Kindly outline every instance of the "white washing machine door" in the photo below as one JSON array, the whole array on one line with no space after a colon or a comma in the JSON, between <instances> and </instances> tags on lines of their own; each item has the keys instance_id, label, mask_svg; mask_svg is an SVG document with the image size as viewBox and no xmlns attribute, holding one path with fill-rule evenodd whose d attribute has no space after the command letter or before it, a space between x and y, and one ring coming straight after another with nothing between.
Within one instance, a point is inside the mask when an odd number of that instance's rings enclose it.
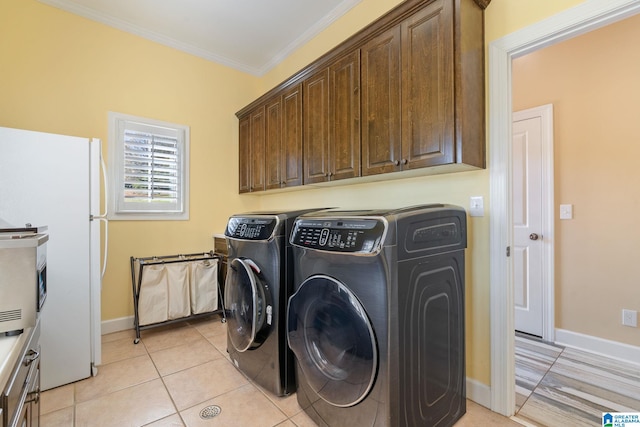
<instances>
[{"instance_id":1,"label":"white washing machine door","mask_svg":"<svg viewBox=\"0 0 640 427\"><path fill-rule=\"evenodd\" d=\"M238 352L243 352L261 345L268 335L272 322L272 302L271 289L263 277L259 268L256 263L249 259L243 258L234 258L229 265L225 287L225 295L224 299L226 314L228 335L233 346Z\"/></svg>"},{"instance_id":2,"label":"white washing machine door","mask_svg":"<svg viewBox=\"0 0 640 427\"><path fill-rule=\"evenodd\" d=\"M323 399L334 406L343 407L353 406L366 397L374 384L378 361L377 345L371 324L363 307L356 296L344 285L335 279L325 275L314 275L305 280L294 295L289 300L287 330L288 342L296 357L304 378L312 389Z\"/></svg>"}]
</instances>

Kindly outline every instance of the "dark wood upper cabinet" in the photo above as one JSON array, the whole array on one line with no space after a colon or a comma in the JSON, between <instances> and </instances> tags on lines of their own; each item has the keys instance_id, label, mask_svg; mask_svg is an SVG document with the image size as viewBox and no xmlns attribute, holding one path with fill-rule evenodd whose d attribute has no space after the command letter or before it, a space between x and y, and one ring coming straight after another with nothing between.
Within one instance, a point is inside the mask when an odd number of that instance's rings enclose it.
<instances>
[{"instance_id":1,"label":"dark wood upper cabinet","mask_svg":"<svg viewBox=\"0 0 640 427\"><path fill-rule=\"evenodd\" d=\"M304 173L303 184L323 182L356 177L360 175L360 70L359 51L354 51L303 81Z\"/></svg>"},{"instance_id":2,"label":"dark wood upper cabinet","mask_svg":"<svg viewBox=\"0 0 640 427\"><path fill-rule=\"evenodd\" d=\"M265 126L266 122L265 106L263 106L252 113L250 117L250 133L251 137L249 146L250 180L249 192L265 191L265 152L266 130Z\"/></svg>"},{"instance_id":3,"label":"dark wood upper cabinet","mask_svg":"<svg viewBox=\"0 0 640 427\"><path fill-rule=\"evenodd\" d=\"M250 132L250 115L247 115L239 119L239 193L245 193L250 191L250 166L249 159L251 135Z\"/></svg>"},{"instance_id":4,"label":"dark wood upper cabinet","mask_svg":"<svg viewBox=\"0 0 640 427\"><path fill-rule=\"evenodd\" d=\"M360 51L356 50L343 58L330 65L329 70L329 162L329 181L356 177L360 176L361 135L360 128Z\"/></svg>"},{"instance_id":5,"label":"dark wood upper cabinet","mask_svg":"<svg viewBox=\"0 0 640 427\"><path fill-rule=\"evenodd\" d=\"M454 29L453 2L449 0L439 0L433 2L401 23L402 89L402 153L401 166L405 169L419 168L452 163L455 161L455 126L454 43Z\"/></svg>"},{"instance_id":6,"label":"dark wood upper cabinet","mask_svg":"<svg viewBox=\"0 0 640 427\"><path fill-rule=\"evenodd\" d=\"M303 81L303 147L304 159L303 163L304 175L303 182L307 184L328 181L329 171L328 163L329 149L329 69L326 68L311 76Z\"/></svg>"},{"instance_id":7,"label":"dark wood upper cabinet","mask_svg":"<svg viewBox=\"0 0 640 427\"><path fill-rule=\"evenodd\" d=\"M286 90L282 96L282 128L281 171L282 187L288 187L302 185L303 181L302 156L303 145L302 108L302 85L298 84L293 87Z\"/></svg>"},{"instance_id":8,"label":"dark wood upper cabinet","mask_svg":"<svg viewBox=\"0 0 640 427\"><path fill-rule=\"evenodd\" d=\"M265 133L265 157L264 161L265 167L265 189L273 189L281 187L282 179L281 157L282 147L282 105L280 96L266 104Z\"/></svg>"},{"instance_id":9,"label":"dark wood upper cabinet","mask_svg":"<svg viewBox=\"0 0 640 427\"><path fill-rule=\"evenodd\" d=\"M240 119L240 193L277 189L302 184L302 85L298 84L266 101L252 110Z\"/></svg>"},{"instance_id":10,"label":"dark wood upper cabinet","mask_svg":"<svg viewBox=\"0 0 640 427\"><path fill-rule=\"evenodd\" d=\"M392 172L399 170L401 157L401 73L400 50L400 26L398 25L373 38L361 48L362 66L362 91L361 104L363 121L362 126L362 175L368 175Z\"/></svg>"},{"instance_id":11,"label":"dark wood upper cabinet","mask_svg":"<svg viewBox=\"0 0 640 427\"><path fill-rule=\"evenodd\" d=\"M444 173L485 167L484 28L483 11L491 0L406 0L382 17L333 49L236 114L240 121L240 192L256 191L419 169L426 173ZM262 161L254 156L261 153Z\"/></svg>"}]
</instances>

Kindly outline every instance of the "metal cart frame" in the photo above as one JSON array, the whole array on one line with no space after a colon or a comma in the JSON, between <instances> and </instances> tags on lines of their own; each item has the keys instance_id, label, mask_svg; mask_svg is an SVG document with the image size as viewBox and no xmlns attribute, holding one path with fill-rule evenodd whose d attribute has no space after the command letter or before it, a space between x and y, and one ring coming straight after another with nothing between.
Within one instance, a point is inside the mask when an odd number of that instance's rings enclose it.
<instances>
[{"instance_id":1,"label":"metal cart frame","mask_svg":"<svg viewBox=\"0 0 640 427\"><path fill-rule=\"evenodd\" d=\"M221 322L226 324L226 318L222 290L222 285L218 282L218 288L219 308L215 310L203 313L193 314L183 317L145 325L139 325L139 302L143 272L146 265L164 264L210 260L214 259L218 261L218 267L221 268L222 257L212 251L203 253L183 254L163 256L156 256L141 258L130 257L132 285L134 308L134 325L136 336L134 340L134 344L140 343L141 330L154 328L156 327L210 316L214 314L222 314ZM139 264L137 280L136 279L136 260Z\"/></svg>"}]
</instances>

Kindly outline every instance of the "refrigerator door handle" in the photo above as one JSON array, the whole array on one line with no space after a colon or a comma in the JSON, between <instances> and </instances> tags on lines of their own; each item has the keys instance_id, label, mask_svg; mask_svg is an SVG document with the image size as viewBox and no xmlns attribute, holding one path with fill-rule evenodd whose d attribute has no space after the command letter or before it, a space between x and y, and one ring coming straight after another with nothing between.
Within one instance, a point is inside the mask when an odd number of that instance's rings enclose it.
<instances>
[{"instance_id":1,"label":"refrigerator door handle","mask_svg":"<svg viewBox=\"0 0 640 427\"><path fill-rule=\"evenodd\" d=\"M101 280L102 278L103 280L106 269L108 254L108 222L107 218L100 216L96 217L93 218L99 221L103 221L105 226L104 233L104 237L103 250L104 256L101 269Z\"/></svg>"},{"instance_id":2,"label":"refrigerator door handle","mask_svg":"<svg viewBox=\"0 0 640 427\"><path fill-rule=\"evenodd\" d=\"M107 264L108 254L108 185L107 168L102 153L101 144L99 140L94 139L93 142L98 142L99 150L99 154L100 168L103 180L103 194L104 212L98 215L94 215L92 218L99 221L103 221L105 226L104 233L103 251L104 257L102 261L101 272L101 284L105 273Z\"/></svg>"},{"instance_id":3,"label":"refrigerator door handle","mask_svg":"<svg viewBox=\"0 0 640 427\"><path fill-rule=\"evenodd\" d=\"M104 245L103 254L104 252L103 264L101 270L101 279L103 279L106 270L108 254L108 217L107 219L108 211L108 183L107 170L106 165L101 151L100 153L100 160L101 168L103 179L103 185L104 193L103 191L104 205L104 213L99 216L99 220L104 221L105 228L104 237Z\"/></svg>"}]
</instances>

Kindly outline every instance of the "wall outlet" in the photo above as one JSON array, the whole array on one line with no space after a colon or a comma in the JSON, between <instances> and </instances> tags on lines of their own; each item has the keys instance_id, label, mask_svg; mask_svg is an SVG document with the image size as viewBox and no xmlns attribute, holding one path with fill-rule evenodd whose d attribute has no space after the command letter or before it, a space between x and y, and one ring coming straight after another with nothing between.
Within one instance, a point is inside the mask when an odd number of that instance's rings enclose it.
<instances>
[{"instance_id":1,"label":"wall outlet","mask_svg":"<svg viewBox=\"0 0 640 427\"><path fill-rule=\"evenodd\" d=\"M622 312L622 324L626 326L635 327L637 327L637 311L633 310L623 309Z\"/></svg>"}]
</instances>

